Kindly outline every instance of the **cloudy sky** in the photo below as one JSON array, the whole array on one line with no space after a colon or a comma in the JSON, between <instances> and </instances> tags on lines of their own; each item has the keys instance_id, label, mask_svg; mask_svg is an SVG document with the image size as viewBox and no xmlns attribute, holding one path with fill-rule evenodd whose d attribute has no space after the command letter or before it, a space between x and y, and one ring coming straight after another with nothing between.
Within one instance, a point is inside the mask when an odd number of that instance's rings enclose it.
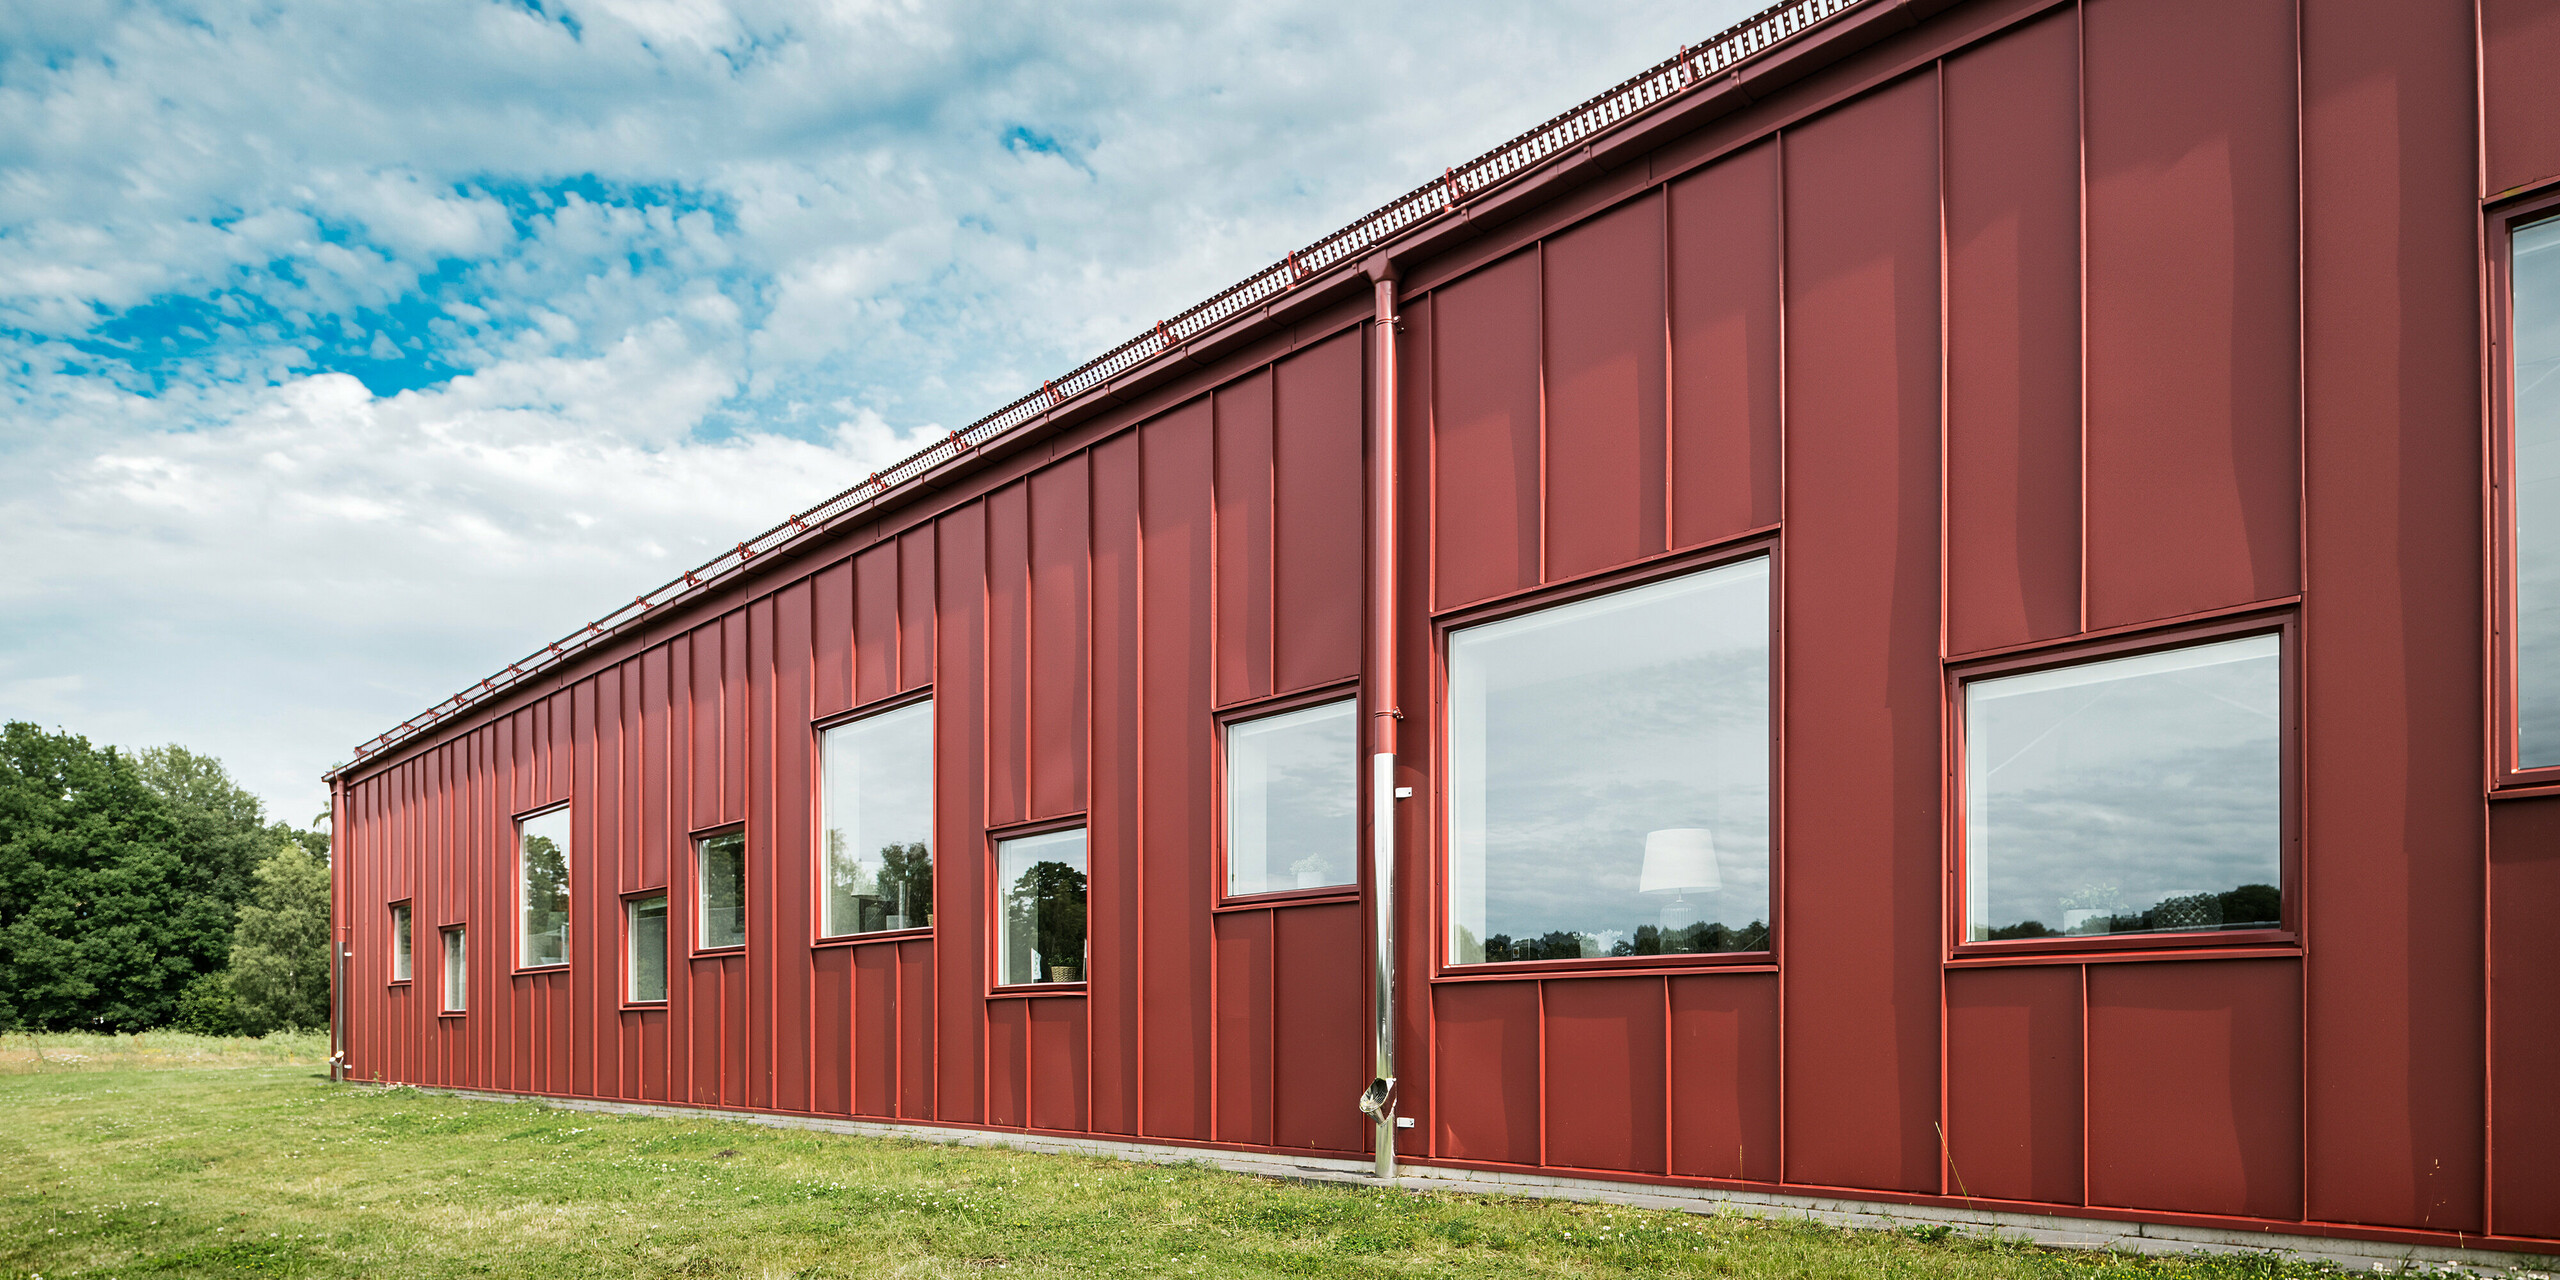
<instances>
[{"instance_id":1,"label":"cloudy sky","mask_svg":"<svg viewBox=\"0 0 2560 1280\"><path fill-rule=\"evenodd\" d=\"M317 776L357 742L950 427L957 427L1459 161L1740 18L1760 0L1653 3L1215 4L785 3L780 0L415 0L361 6L305 0L0 0L0 714L131 747L176 742L218 755L282 817L304 823L326 802Z\"/></svg>"}]
</instances>

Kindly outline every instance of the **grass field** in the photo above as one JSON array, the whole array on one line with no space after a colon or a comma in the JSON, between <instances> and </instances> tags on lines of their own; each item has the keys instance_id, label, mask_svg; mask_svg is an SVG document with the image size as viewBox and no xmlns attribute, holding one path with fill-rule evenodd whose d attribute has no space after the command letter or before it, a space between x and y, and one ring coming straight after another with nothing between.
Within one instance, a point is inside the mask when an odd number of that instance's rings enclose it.
<instances>
[{"instance_id":1,"label":"grass field","mask_svg":"<svg viewBox=\"0 0 2560 1280\"><path fill-rule=\"evenodd\" d=\"M326 1048L315 1036L236 1042L150 1034L144 1037L0 1036L0 1278L223 1276L1326 1276L1978 1278L2280 1278L2338 1274L2331 1268L2261 1256L2144 1258L1591 1205L1274 1182L1215 1170L768 1129L737 1122L605 1116L328 1083L318 1070Z\"/></svg>"}]
</instances>

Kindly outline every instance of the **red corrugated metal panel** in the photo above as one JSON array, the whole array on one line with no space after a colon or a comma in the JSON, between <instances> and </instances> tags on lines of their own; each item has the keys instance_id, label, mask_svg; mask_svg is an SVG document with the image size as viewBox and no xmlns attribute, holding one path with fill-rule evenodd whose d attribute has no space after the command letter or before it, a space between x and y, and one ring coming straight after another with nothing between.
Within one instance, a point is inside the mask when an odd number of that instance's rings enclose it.
<instances>
[{"instance_id":1,"label":"red corrugated metal panel","mask_svg":"<svg viewBox=\"0 0 2560 1280\"><path fill-rule=\"evenodd\" d=\"M2175 616L2291 594L2299 583L2296 86L2285 70L2294 61L2294 0L2093 0L2086 8L2084 43L2087 191L2086 601L2088 625L2107 626Z\"/></svg>"},{"instance_id":2,"label":"red corrugated metal panel","mask_svg":"<svg viewBox=\"0 0 2560 1280\"><path fill-rule=\"evenodd\" d=\"M987 1123L1013 1127L1028 1126L1028 1006L1035 1001L1025 998L990 1000L986 1006L985 1086Z\"/></svg>"},{"instance_id":3,"label":"red corrugated metal panel","mask_svg":"<svg viewBox=\"0 0 2560 1280\"><path fill-rule=\"evenodd\" d=\"M1947 296L1947 646L1959 653L2069 635L2079 630L2081 485L2079 32L2076 10L2068 9L1947 62L1945 73Z\"/></svg>"},{"instance_id":4,"label":"red corrugated metal panel","mask_svg":"<svg viewBox=\"0 0 2560 1280\"><path fill-rule=\"evenodd\" d=\"M1541 573L1540 454L1543 431L1539 325L1540 260L1534 250L1519 254L1434 292L1431 341L1435 343L1431 413L1407 419L1416 434L1429 422L1436 518L1429 544L1436 552L1433 601L1444 608L1536 584Z\"/></svg>"},{"instance_id":5,"label":"red corrugated metal panel","mask_svg":"<svg viewBox=\"0 0 2560 1280\"><path fill-rule=\"evenodd\" d=\"M1092 780L1088 837L1089 882L1088 935L1091 948L1093 1123L1102 1132L1132 1135L1138 1127L1140 993L1139 728L1138 702L1139 442L1133 431L1099 444L1092 454Z\"/></svg>"},{"instance_id":6,"label":"red corrugated metal panel","mask_svg":"<svg viewBox=\"0 0 2560 1280\"><path fill-rule=\"evenodd\" d=\"M1216 981L1215 1050L1215 1137L1221 1141L1261 1146L1270 1145L1275 1061L1273 1027L1274 946L1272 913L1267 910L1223 913L1214 920L1214 966Z\"/></svg>"},{"instance_id":7,"label":"red corrugated metal panel","mask_svg":"<svg viewBox=\"0 0 2560 1280\"><path fill-rule=\"evenodd\" d=\"M928 524L900 535L897 545L898 581L898 686L902 691L920 688L936 679L936 527Z\"/></svg>"},{"instance_id":8,"label":"red corrugated metal panel","mask_svg":"<svg viewBox=\"0 0 2560 1280\"><path fill-rule=\"evenodd\" d=\"M884 1117L897 1114L899 1073L899 1027L898 945L866 945L841 949L851 962L852 1017L845 1054L850 1066L852 1087L850 1111L867 1116Z\"/></svg>"},{"instance_id":9,"label":"red corrugated metal panel","mask_svg":"<svg viewBox=\"0 0 2560 1280\"><path fill-rule=\"evenodd\" d=\"M1345 587L1364 580L1364 393L1362 342L1368 330L1357 327L1277 364L1275 372L1275 437L1273 447L1274 681L1285 692L1356 676L1361 659L1362 593Z\"/></svg>"},{"instance_id":10,"label":"red corrugated metal panel","mask_svg":"<svg viewBox=\"0 0 2560 1280\"><path fill-rule=\"evenodd\" d=\"M854 557L854 698L857 703L873 701L905 687L899 678L900 632L900 540L899 544L883 544Z\"/></svg>"},{"instance_id":11,"label":"red corrugated metal panel","mask_svg":"<svg viewBox=\"0 0 2560 1280\"><path fill-rule=\"evenodd\" d=\"M811 1017L813 1065L809 1109L825 1113L848 1114L854 1110L855 1030L854 965L858 952L880 948L829 947L815 950L811 955L812 975Z\"/></svg>"},{"instance_id":12,"label":"red corrugated metal panel","mask_svg":"<svg viewBox=\"0 0 2560 1280\"><path fill-rule=\"evenodd\" d=\"M1282 1146L1351 1152L1363 1149L1367 1141L1360 1115L1345 1100L1356 1098L1370 1077L1366 1024L1348 1015L1364 1009L1369 980L1360 909L1356 904L1295 906L1274 912L1271 975L1272 1055L1276 1065L1271 1143Z\"/></svg>"},{"instance_id":13,"label":"red corrugated metal panel","mask_svg":"<svg viewBox=\"0 0 2560 1280\"><path fill-rule=\"evenodd\" d=\"M1197 603L1208 597L1212 550L1210 498L1213 465L1210 406L1204 399L1148 424L1142 431L1140 653L1142 847L1140 905L1142 1132L1153 1136L1207 1138L1210 1132L1210 1054L1211 984L1207 973L1210 827L1209 714L1212 681L1209 618Z\"/></svg>"},{"instance_id":14,"label":"red corrugated metal panel","mask_svg":"<svg viewBox=\"0 0 2560 1280\"><path fill-rule=\"evenodd\" d=\"M903 1117L926 1118L939 1115L937 1013L935 1002L937 962L936 944L929 941L897 943L898 1019L898 1114ZM976 971L973 965L966 975L974 978ZM974 1017L974 1007L967 1010Z\"/></svg>"},{"instance_id":15,"label":"red corrugated metal panel","mask_svg":"<svg viewBox=\"0 0 2560 1280\"><path fill-rule=\"evenodd\" d=\"M2088 1156L2090 1201L2095 1204L2282 1219L2298 1218L2302 1204L2300 966L2289 960L2093 965L2088 974Z\"/></svg>"},{"instance_id":16,"label":"red corrugated metal panel","mask_svg":"<svg viewBox=\"0 0 2560 1280\"><path fill-rule=\"evenodd\" d=\"M1532 982L1473 982L1429 987L1433 1057L1437 1065L1432 1098L1433 1154L1450 1158L1537 1165L1542 1146L1539 984Z\"/></svg>"},{"instance_id":17,"label":"red corrugated metal panel","mask_svg":"<svg viewBox=\"0 0 2560 1280\"><path fill-rule=\"evenodd\" d=\"M933 1070L937 1115L945 1120L980 1121L983 1086L985 922L981 915L991 894L990 853L984 833L984 719L989 709L985 692L986 526L982 507L970 505L937 521L937 681L935 687L935 959L940 978L928 995L936 1010Z\"/></svg>"},{"instance_id":18,"label":"red corrugated metal panel","mask_svg":"<svg viewBox=\"0 0 2560 1280\"><path fill-rule=\"evenodd\" d=\"M2491 810L2489 876L2491 1097L2488 1123L2493 1161L2490 1171L2492 1227L2500 1233L2560 1238L2560 1164L2550 1154L2560 1150L2560 1088L2553 1088L2554 1063L2560 1063L2560 933L2550 923L2560 916L2560 797L2498 803Z\"/></svg>"},{"instance_id":19,"label":"red corrugated metal panel","mask_svg":"<svg viewBox=\"0 0 2560 1280\"><path fill-rule=\"evenodd\" d=\"M1029 502L1027 485L1016 484L997 491L985 503L987 530L986 708L987 740L985 820L989 827L1021 822L1028 814L1029 622Z\"/></svg>"},{"instance_id":20,"label":"red corrugated metal panel","mask_svg":"<svg viewBox=\"0 0 2560 1280\"><path fill-rule=\"evenodd\" d=\"M2478 0L2480 35L2480 98L2485 136L2486 193L2494 195L2560 175L2560 121L2551 108L2552 69L2560 64L2560 9L2545 0Z\"/></svg>"},{"instance_id":21,"label":"red corrugated metal panel","mask_svg":"<svg viewBox=\"0 0 2560 1280\"><path fill-rule=\"evenodd\" d=\"M812 579L812 629L811 694L812 712L821 715L837 713L853 705L853 563L848 561L821 572Z\"/></svg>"},{"instance_id":22,"label":"red corrugated metal panel","mask_svg":"<svg viewBox=\"0 0 2560 1280\"><path fill-rule=\"evenodd\" d=\"M1681 1175L1776 1182L1780 1164L1780 1120L1778 982L1773 974L1723 974L1670 979L1671 1093L1671 1169Z\"/></svg>"},{"instance_id":23,"label":"red corrugated metal panel","mask_svg":"<svg viewBox=\"0 0 2560 1280\"><path fill-rule=\"evenodd\" d=\"M1664 202L1658 193L1630 202L1544 242L1541 335L1547 422L1545 437L1546 576L1559 580L1661 552L1666 545L1666 321L1664 307Z\"/></svg>"},{"instance_id":24,"label":"red corrugated metal panel","mask_svg":"<svg viewBox=\"0 0 2560 1280\"><path fill-rule=\"evenodd\" d=\"M816 770L811 719L812 591L805 582L775 595L773 658L768 696L757 699L758 707L770 706L769 773L757 790L769 839L768 880L772 887L768 943L760 952L774 971L774 1106L810 1109L813 1056L822 1050L812 1037L812 956L807 942L814 934L815 843L810 798ZM825 1044L826 1053L840 1054L841 1040Z\"/></svg>"},{"instance_id":25,"label":"red corrugated metal panel","mask_svg":"<svg viewBox=\"0 0 2560 1280\"><path fill-rule=\"evenodd\" d=\"M1396 346L1400 459L1396 463L1400 484L1397 580L1400 592L1399 708L1381 707L1371 685L1362 742L1364 753L1379 749L1376 713L1394 709L1422 727L1397 735L1396 779L1426 801L1396 806L1398 850L1436 850L1438 790L1433 781L1437 727L1443 714L1437 687L1425 674L1436 670L1436 640L1424 624L1432 603L1438 485L1431 470L1435 449L1432 415L1439 295L1434 293L1402 305L1405 332ZM1440 1057L1436 1040L1436 1006L1428 983L1435 951L1432 858L1407 856L1397 859L1394 979L1403 995L1395 1004L1395 1036L1401 1112L1418 1121L1397 1143L1399 1153L1437 1153L1445 1148L1435 1081ZM1362 786L1359 830L1364 849L1373 835L1366 785ZM1372 994L1363 990L1364 1041L1376 1015ZM1364 1055L1363 1080L1370 1078L1372 1065Z\"/></svg>"},{"instance_id":26,"label":"red corrugated metal panel","mask_svg":"<svg viewBox=\"0 0 2560 1280\"><path fill-rule=\"evenodd\" d=\"M1022 1002L1029 1006L1029 1040L1028 1123L1035 1128L1081 1132L1088 1128L1089 1060L1087 1000L1071 998L1050 998Z\"/></svg>"},{"instance_id":27,"label":"red corrugated metal panel","mask_svg":"<svg viewBox=\"0 0 2560 1280\"><path fill-rule=\"evenodd\" d=\"M1667 1173L1668 992L1663 978L1648 976L1545 982L1543 1027L1545 1162L1557 1166Z\"/></svg>"},{"instance_id":28,"label":"red corrugated metal panel","mask_svg":"<svg viewBox=\"0 0 2560 1280\"><path fill-rule=\"evenodd\" d=\"M1781 178L1778 145L1765 143L1734 154L1670 186L1667 236L1671 478L1670 541L1679 546L1699 545L1772 524L1779 519L1780 459L1780 348Z\"/></svg>"},{"instance_id":29,"label":"red corrugated metal panel","mask_svg":"<svg viewBox=\"0 0 2560 1280\"><path fill-rule=\"evenodd\" d=\"M2083 1065L2082 966L2055 965L1956 971L1947 976L1947 1133L1950 1189L1965 1196L2070 1204L2083 1203Z\"/></svg>"},{"instance_id":30,"label":"red corrugated metal panel","mask_svg":"<svg viewBox=\"0 0 2560 1280\"><path fill-rule=\"evenodd\" d=\"M1030 816L1049 817L1082 811L1086 806L1089 680L1087 648L1090 505L1086 460L1080 453L1031 477L1031 605Z\"/></svg>"},{"instance_id":31,"label":"red corrugated metal panel","mask_svg":"<svg viewBox=\"0 0 2560 1280\"><path fill-rule=\"evenodd\" d=\"M1272 380L1267 371L1220 388L1215 397L1215 608L1216 698L1221 705L1259 697L1271 692L1273 412Z\"/></svg>"},{"instance_id":32,"label":"red corrugated metal panel","mask_svg":"<svg viewBox=\"0 0 2560 1280\"><path fill-rule=\"evenodd\" d=\"M2485 821L2478 795L2482 719L2478 346L2474 290L2471 24L2459 8L2378 0L2314 0L2303 7L2307 205L2305 711L2306 825L2317 862L2306 868L2303 905L2320 957L2307 970L2309 1212L2319 1219L2478 1231L2483 1228L2482 876Z\"/></svg>"},{"instance_id":33,"label":"red corrugated metal panel","mask_svg":"<svg viewBox=\"0 0 2560 1280\"><path fill-rule=\"evenodd\" d=\"M1937 1113L1940 675L1938 663L1937 83L1925 75L1880 91L1787 135L1788 416L1786 454L1785 670L1822 675L1789 680L1783 720L1785 898L1777 941L1786 960L1785 1175L1794 1182L1935 1192L1938 1181Z\"/></svg>"}]
</instances>

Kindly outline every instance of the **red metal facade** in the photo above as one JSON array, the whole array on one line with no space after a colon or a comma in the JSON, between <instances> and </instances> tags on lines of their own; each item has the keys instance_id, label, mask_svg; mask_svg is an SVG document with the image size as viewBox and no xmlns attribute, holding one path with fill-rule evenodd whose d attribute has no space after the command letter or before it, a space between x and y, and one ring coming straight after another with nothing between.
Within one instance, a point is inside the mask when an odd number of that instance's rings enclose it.
<instances>
[{"instance_id":1,"label":"red metal facade","mask_svg":"<svg viewBox=\"0 0 2560 1280\"><path fill-rule=\"evenodd\" d=\"M1399 262L1403 737L1397 959L1406 1161L2560 1251L2560 794L2491 792L2485 350L2495 214L2560 182L2560 6L2521 0L1973 0L1832 56L1789 86L1607 167L1571 164L1478 233ZM349 1068L354 1078L1351 1155L1368 1143L1352 1101L1368 1077L1366 894L1221 902L1213 769L1221 716L1362 685L1370 367L1368 298L1347 292L861 525L811 541L484 711L345 773L339 822ZM1452 619L1745 544L1773 546L1778 577L1774 954L1625 972L1602 962L1487 974L1438 967L1442 628ZM2296 640L2291 935L2250 947L1979 956L1950 946L1950 666L2242 615L2282 618ZM815 942L814 723L928 689L935 709L937 921L930 935ZM995 993L989 969L990 836L1074 819L1090 827L1090 980L1063 992ZM664 1008L619 1000L621 897L664 886L687 916L690 834L742 824L749 846L747 947L674 959ZM513 815L565 800L574 812L572 966L512 973ZM433 938L462 924L474 941L468 1013L435 1008ZM389 983L388 903L414 903L420 980Z\"/></svg>"}]
</instances>

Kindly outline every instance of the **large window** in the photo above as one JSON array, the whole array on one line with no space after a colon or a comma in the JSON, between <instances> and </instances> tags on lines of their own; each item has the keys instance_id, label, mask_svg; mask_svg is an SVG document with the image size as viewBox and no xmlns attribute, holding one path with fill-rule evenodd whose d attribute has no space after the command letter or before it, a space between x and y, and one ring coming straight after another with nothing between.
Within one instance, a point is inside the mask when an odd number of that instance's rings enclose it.
<instances>
[{"instance_id":1,"label":"large window","mask_svg":"<svg viewBox=\"0 0 2560 1280\"><path fill-rule=\"evenodd\" d=\"M467 962L465 930L459 926L442 930L443 979L441 986L441 1009L450 1013L461 1013L467 1009Z\"/></svg>"},{"instance_id":2,"label":"large window","mask_svg":"<svg viewBox=\"0 0 2560 1280\"><path fill-rule=\"evenodd\" d=\"M407 902L391 905L392 944L392 980L396 982L410 981L412 977L412 957L411 906Z\"/></svg>"},{"instance_id":3,"label":"large window","mask_svg":"<svg viewBox=\"0 0 2560 1280\"><path fill-rule=\"evenodd\" d=\"M2281 641L2269 633L2050 669L1970 679L1963 684L1965 940L1970 942L2276 928L2281 926L2284 830Z\"/></svg>"},{"instance_id":4,"label":"large window","mask_svg":"<svg viewBox=\"0 0 2560 1280\"><path fill-rule=\"evenodd\" d=\"M664 893L626 901L627 981L626 999L633 1003L664 1002L667 998L668 956L668 899Z\"/></svg>"},{"instance_id":5,"label":"large window","mask_svg":"<svg viewBox=\"0 0 2560 1280\"><path fill-rule=\"evenodd\" d=\"M743 946L746 940L746 868L744 832L731 831L701 838L696 842L697 856L697 949L716 949Z\"/></svg>"},{"instance_id":6,"label":"large window","mask_svg":"<svg viewBox=\"0 0 2560 1280\"><path fill-rule=\"evenodd\" d=\"M2519 768L2560 767L2560 217L2519 226L2512 234L2512 461L2515 725Z\"/></svg>"},{"instance_id":7,"label":"large window","mask_svg":"<svg viewBox=\"0 0 2560 1280\"><path fill-rule=\"evenodd\" d=\"M1458 963L1584 959L1766 949L1769 944L1769 572L1766 558L1755 559L1455 631L1449 639L1451 961Z\"/></svg>"},{"instance_id":8,"label":"large window","mask_svg":"<svg viewBox=\"0 0 2560 1280\"><path fill-rule=\"evenodd\" d=\"M836 936L924 927L932 923L933 881L931 851L932 719L930 702L917 702L827 729L821 740L823 935Z\"/></svg>"},{"instance_id":9,"label":"large window","mask_svg":"<svg viewBox=\"0 0 2560 1280\"><path fill-rule=\"evenodd\" d=\"M998 972L1003 985L1083 982L1086 959L1087 853L1085 830L1074 829L1001 840L997 847Z\"/></svg>"},{"instance_id":10,"label":"large window","mask_svg":"<svg viewBox=\"0 0 2560 1280\"><path fill-rule=\"evenodd\" d=\"M519 821L520 937L519 965L528 968L566 965L568 961L570 842L571 812L565 805Z\"/></svg>"},{"instance_id":11,"label":"large window","mask_svg":"<svg viewBox=\"0 0 2560 1280\"><path fill-rule=\"evenodd\" d=\"M1226 894L1236 896L1350 885L1357 880L1355 805L1357 773L1356 719L1353 700L1344 700L1230 724L1225 729L1226 845Z\"/></svg>"}]
</instances>

